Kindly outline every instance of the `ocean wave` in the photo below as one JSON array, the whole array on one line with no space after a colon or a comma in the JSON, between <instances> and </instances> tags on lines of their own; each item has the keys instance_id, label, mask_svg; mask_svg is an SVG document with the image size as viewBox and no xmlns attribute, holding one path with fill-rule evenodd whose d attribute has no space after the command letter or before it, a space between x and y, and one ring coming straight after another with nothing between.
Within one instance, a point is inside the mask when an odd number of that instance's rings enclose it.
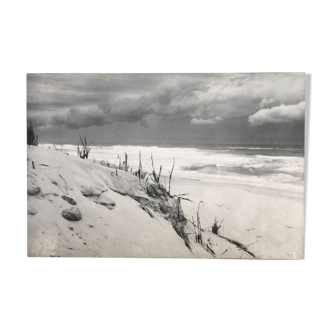
<instances>
[{"instance_id":1,"label":"ocean wave","mask_svg":"<svg viewBox=\"0 0 332 332\"><path fill-rule=\"evenodd\" d=\"M277 187L288 184L295 185L303 185L304 177L304 157L300 155L292 155L286 156L274 151L272 147L271 154L262 154L262 147L250 147L245 150L238 150L238 153L230 153L221 149L216 150L188 147L183 147L175 146L171 147L119 145L111 146L99 146L97 145L92 147L89 158L100 160L106 160L111 163L115 164L119 164L119 159L123 160L125 151L128 155L129 166L134 170L138 168L139 162L139 152L141 152L141 159L144 170L152 172L151 154L153 157L155 169L162 165L162 176L168 177L169 173L175 160L173 177L218 182L224 181L258 185L265 185ZM70 155L77 156L77 146L72 144L62 145L62 149ZM53 148L52 144L46 144L41 146L43 146ZM257 152L254 154L248 154L249 150Z\"/></svg>"},{"instance_id":2,"label":"ocean wave","mask_svg":"<svg viewBox=\"0 0 332 332\"><path fill-rule=\"evenodd\" d=\"M207 165L201 164L192 164L194 165L186 166L182 166L181 169L191 171L198 171L208 169L215 168L216 170L218 166L215 164L205 164Z\"/></svg>"},{"instance_id":3,"label":"ocean wave","mask_svg":"<svg viewBox=\"0 0 332 332\"><path fill-rule=\"evenodd\" d=\"M272 147L263 147L265 146L257 147L251 147L239 146L233 147L229 146L231 147L221 147L221 149L235 149L235 150L239 149L254 150L286 150L290 151L299 150L304 150L304 147L280 147L276 146Z\"/></svg>"},{"instance_id":4,"label":"ocean wave","mask_svg":"<svg viewBox=\"0 0 332 332\"><path fill-rule=\"evenodd\" d=\"M259 176L257 177L266 176L280 174L286 174L291 176L295 181L300 180L303 176L302 167L282 167L276 166L270 167L267 165L262 165L229 166L219 166L216 164L194 164L187 166L183 166L180 168L184 171L193 171L202 173L207 174L218 174L223 175L232 173L243 174L241 175Z\"/></svg>"}]
</instances>

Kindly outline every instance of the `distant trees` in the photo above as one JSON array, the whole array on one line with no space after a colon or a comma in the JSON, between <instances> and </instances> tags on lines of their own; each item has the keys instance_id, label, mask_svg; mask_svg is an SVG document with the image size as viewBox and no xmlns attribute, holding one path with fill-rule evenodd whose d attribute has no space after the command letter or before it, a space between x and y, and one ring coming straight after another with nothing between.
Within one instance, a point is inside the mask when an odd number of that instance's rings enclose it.
<instances>
[{"instance_id":1,"label":"distant trees","mask_svg":"<svg viewBox=\"0 0 332 332\"><path fill-rule=\"evenodd\" d=\"M28 119L27 122L27 144L30 145L38 146L39 141L38 136L37 136L34 134L33 125L32 121Z\"/></svg>"}]
</instances>

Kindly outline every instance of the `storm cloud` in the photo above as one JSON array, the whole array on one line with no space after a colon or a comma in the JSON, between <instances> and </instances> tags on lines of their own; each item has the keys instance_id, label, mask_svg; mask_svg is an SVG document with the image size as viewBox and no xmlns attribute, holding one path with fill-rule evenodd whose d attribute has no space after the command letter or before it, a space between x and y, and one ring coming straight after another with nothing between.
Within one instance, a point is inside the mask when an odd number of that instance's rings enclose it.
<instances>
[{"instance_id":1,"label":"storm cloud","mask_svg":"<svg viewBox=\"0 0 332 332\"><path fill-rule=\"evenodd\" d=\"M75 106L68 111L61 115L61 114L54 115L52 118L52 124L56 126L64 126L69 129L94 126L101 126L107 123L107 118L104 112L98 107L90 107L86 109L79 107Z\"/></svg>"},{"instance_id":2,"label":"storm cloud","mask_svg":"<svg viewBox=\"0 0 332 332\"><path fill-rule=\"evenodd\" d=\"M197 128L209 127L213 131L219 131L222 123L228 119L247 119L247 128L269 122L280 123L296 120L304 114L292 109L305 100L305 73L267 73L265 74L28 74L27 81L27 104L28 116L43 132L52 128L72 130L84 128L127 125L149 129L151 133L157 131L166 124L175 129L180 122L184 132L188 133L192 129L193 133L197 133Z\"/></svg>"}]
</instances>

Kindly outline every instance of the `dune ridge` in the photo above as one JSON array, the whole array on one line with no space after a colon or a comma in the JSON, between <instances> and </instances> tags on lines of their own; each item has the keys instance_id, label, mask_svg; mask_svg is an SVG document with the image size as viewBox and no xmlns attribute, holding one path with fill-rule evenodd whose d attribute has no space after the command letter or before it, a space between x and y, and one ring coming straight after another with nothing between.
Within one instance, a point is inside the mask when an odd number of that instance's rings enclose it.
<instances>
[{"instance_id":1,"label":"dune ridge","mask_svg":"<svg viewBox=\"0 0 332 332\"><path fill-rule=\"evenodd\" d=\"M173 197L167 193L165 189L147 181L139 181L138 177L124 171L106 167L90 160L84 160L53 149L47 149L43 147L30 146L27 150L28 191L28 256L33 257L148 257L219 258L237 258L240 252L242 258L254 258L237 244L204 230L202 245L195 241L195 225L184 215L180 197Z\"/></svg>"}]
</instances>

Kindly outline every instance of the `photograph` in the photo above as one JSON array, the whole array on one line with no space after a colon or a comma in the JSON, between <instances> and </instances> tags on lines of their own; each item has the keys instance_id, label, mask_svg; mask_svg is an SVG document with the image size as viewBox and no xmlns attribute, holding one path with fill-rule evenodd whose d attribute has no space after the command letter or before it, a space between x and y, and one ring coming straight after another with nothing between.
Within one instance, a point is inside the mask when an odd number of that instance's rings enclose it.
<instances>
[{"instance_id":1,"label":"photograph","mask_svg":"<svg viewBox=\"0 0 332 332\"><path fill-rule=\"evenodd\" d=\"M27 257L181 258L295 260L304 259L305 128L306 74L301 72L268 72L264 73L222 73L78 74L27 73Z\"/></svg>"}]
</instances>

